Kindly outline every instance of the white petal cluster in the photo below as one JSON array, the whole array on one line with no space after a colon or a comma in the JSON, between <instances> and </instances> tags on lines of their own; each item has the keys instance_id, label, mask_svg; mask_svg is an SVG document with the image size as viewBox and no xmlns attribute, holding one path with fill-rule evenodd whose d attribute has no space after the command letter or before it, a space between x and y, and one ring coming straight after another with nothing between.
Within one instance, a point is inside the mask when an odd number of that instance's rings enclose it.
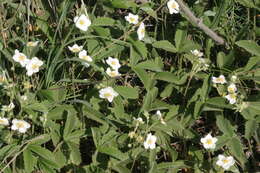
<instances>
[{"instance_id":1,"label":"white petal cluster","mask_svg":"<svg viewBox=\"0 0 260 173\"><path fill-rule=\"evenodd\" d=\"M237 94L235 93L229 93L229 94L224 97L229 101L230 104L235 104L237 99Z\"/></svg>"},{"instance_id":2,"label":"white petal cluster","mask_svg":"<svg viewBox=\"0 0 260 173\"><path fill-rule=\"evenodd\" d=\"M9 122L7 118L0 117L0 125L7 126L9 125Z\"/></svg>"},{"instance_id":3,"label":"white petal cluster","mask_svg":"<svg viewBox=\"0 0 260 173\"><path fill-rule=\"evenodd\" d=\"M179 4L174 0L169 0L167 3L168 8L170 13L171 14L175 13L175 14L179 13L180 9L179 8Z\"/></svg>"},{"instance_id":4,"label":"white petal cluster","mask_svg":"<svg viewBox=\"0 0 260 173\"><path fill-rule=\"evenodd\" d=\"M215 149L217 140L219 139L216 138L211 136L211 134L206 135L204 138L200 138L202 139L200 140L203 145L204 148L207 149Z\"/></svg>"},{"instance_id":5,"label":"white petal cluster","mask_svg":"<svg viewBox=\"0 0 260 173\"><path fill-rule=\"evenodd\" d=\"M219 156L218 154L218 159L216 163L216 164L226 170L227 170L236 163L235 162L235 161L233 157L231 156L225 157L225 156L220 154Z\"/></svg>"},{"instance_id":6,"label":"white petal cluster","mask_svg":"<svg viewBox=\"0 0 260 173\"><path fill-rule=\"evenodd\" d=\"M203 52L198 51L200 50L194 49L196 50L191 50L191 52L194 56L201 57L203 56Z\"/></svg>"},{"instance_id":7,"label":"white petal cluster","mask_svg":"<svg viewBox=\"0 0 260 173\"><path fill-rule=\"evenodd\" d=\"M219 77L212 77L212 82L216 84L223 84L227 83L224 75L220 75Z\"/></svg>"},{"instance_id":8,"label":"white petal cluster","mask_svg":"<svg viewBox=\"0 0 260 173\"><path fill-rule=\"evenodd\" d=\"M118 69L114 70L110 70L112 69L108 67L106 71L107 74L111 77L117 77L122 75L118 72Z\"/></svg>"},{"instance_id":9,"label":"white petal cluster","mask_svg":"<svg viewBox=\"0 0 260 173\"><path fill-rule=\"evenodd\" d=\"M233 83L231 83L228 87L228 89L227 89L229 93L235 93L237 90L237 88L235 84Z\"/></svg>"},{"instance_id":10,"label":"white petal cluster","mask_svg":"<svg viewBox=\"0 0 260 173\"><path fill-rule=\"evenodd\" d=\"M161 124L167 125L166 124L166 123L163 118L161 113L159 109L158 111L157 109L156 114L160 120Z\"/></svg>"},{"instance_id":11,"label":"white petal cluster","mask_svg":"<svg viewBox=\"0 0 260 173\"><path fill-rule=\"evenodd\" d=\"M145 26L143 22L142 22L137 30L138 38L139 40L143 40L145 36Z\"/></svg>"},{"instance_id":12,"label":"white petal cluster","mask_svg":"<svg viewBox=\"0 0 260 173\"><path fill-rule=\"evenodd\" d=\"M106 99L110 102L112 102L115 96L116 98L118 95L119 94L115 91L114 90L112 87L107 87L105 88L104 88L100 90L99 91L99 97L102 98Z\"/></svg>"},{"instance_id":13,"label":"white petal cluster","mask_svg":"<svg viewBox=\"0 0 260 173\"><path fill-rule=\"evenodd\" d=\"M31 41L27 43L26 46L29 47L36 47L37 46L39 41L33 41L35 42Z\"/></svg>"},{"instance_id":14,"label":"white petal cluster","mask_svg":"<svg viewBox=\"0 0 260 173\"><path fill-rule=\"evenodd\" d=\"M108 60L107 58L106 62L112 69L117 70L121 67L121 66L118 59L116 58L108 57Z\"/></svg>"},{"instance_id":15,"label":"white petal cluster","mask_svg":"<svg viewBox=\"0 0 260 173\"><path fill-rule=\"evenodd\" d=\"M12 120L12 124L11 129L15 131L19 131L21 133L25 133L31 126L29 123L23 120L19 120L16 119Z\"/></svg>"},{"instance_id":16,"label":"white petal cluster","mask_svg":"<svg viewBox=\"0 0 260 173\"><path fill-rule=\"evenodd\" d=\"M23 68L24 67L25 67L29 60L26 55L20 52L18 52L20 51L16 49L15 51L15 55L14 53L13 58L15 62L19 62Z\"/></svg>"},{"instance_id":17,"label":"white petal cluster","mask_svg":"<svg viewBox=\"0 0 260 173\"><path fill-rule=\"evenodd\" d=\"M79 58L83 60L88 61L83 63L85 64L82 65L86 65L84 66L89 67L89 64L87 62L92 62L93 60L91 56L87 55L87 51L85 50L83 50L79 52Z\"/></svg>"},{"instance_id":18,"label":"white petal cluster","mask_svg":"<svg viewBox=\"0 0 260 173\"><path fill-rule=\"evenodd\" d=\"M80 52L83 48L83 46L80 46L76 44L75 44L71 47L72 46L68 46L68 47L71 52L76 53Z\"/></svg>"},{"instance_id":19,"label":"white petal cluster","mask_svg":"<svg viewBox=\"0 0 260 173\"><path fill-rule=\"evenodd\" d=\"M28 59L25 54L24 54L20 52L19 52L16 48L15 53L13 56L14 61L19 62L23 68L24 67L25 67L27 71L27 75L30 76L34 73L35 73L39 72L39 68L43 65L43 61L40 60L36 57L31 58L33 59Z\"/></svg>"},{"instance_id":20,"label":"white petal cluster","mask_svg":"<svg viewBox=\"0 0 260 173\"><path fill-rule=\"evenodd\" d=\"M126 21L127 21L131 24L137 24L138 22L138 20L139 16L137 15L135 15L131 13L129 13L128 16L125 16Z\"/></svg>"},{"instance_id":21,"label":"white petal cluster","mask_svg":"<svg viewBox=\"0 0 260 173\"><path fill-rule=\"evenodd\" d=\"M40 67L43 65L43 61L39 60L37 57L33 57L31 60L30 59L26 65L26 67L27 73L25 73L29 76L32 76L32 74L39 72Z\"/></svg>"},{"instance_id":22,"label":"white petal cluster","mask_svg":"<svg viewBox=\"0 0 260 173\"><path fill-rule=\"evenodd\" d=\"M74 18L74 22L77 28L78 28L83 31L87 31L89 27L91 24L91 22L88 16L88 15L83 14L79 16L77 16Z\"/></svg>"},{"instance_id":23,"label":"white petal cluster","mask_svg":"<svg viewBox=\"0 0 260 173\"><path fill-rule=\"evenodd\" d=\"M147 149L155 149L156 145L157 136L156 138L156 136L151 134L150 132L147 136L147 137L144 143L144 148Z\"/></svg>"},{"instance_id":24,"label":"white petal cluster","mask_svg":"<svg viewBox=\"0 0 260 173\"><path fill-rule=\"evenodd\" d=\"M7 112L9 112L15 108L15 106L12 101L9 105L3 105L1 110Z\"/></svg>"},{"instance_id":25,"label":"white petal cluster","mask_svg":"<svg viewBox=\"0 0 260 173\"><path fill-rule=\"evenodd\" d=\"M142 118L141 117L135 118L134 116L133 120L134 118L134 122L135 122L139 125L140 124L144 124L144 122Z\"/></svg>"},{"instance_id":26,"label":"white petal cluster","mask_svg":"<svg viewBox=\"0 0 260 173\"><path fill-rule=\"evenodd\" d=\"M5 84L6 78L4 74L0 74L0 84L1 86L4 82Z\"/></svg>"}]
</instances>

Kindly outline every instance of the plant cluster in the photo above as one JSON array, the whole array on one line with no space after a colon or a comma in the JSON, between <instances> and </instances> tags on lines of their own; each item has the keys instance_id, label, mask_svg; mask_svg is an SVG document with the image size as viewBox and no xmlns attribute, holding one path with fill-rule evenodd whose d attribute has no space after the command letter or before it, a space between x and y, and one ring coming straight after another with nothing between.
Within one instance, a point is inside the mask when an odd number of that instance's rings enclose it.
<instances>
[{"instance_id":1,"label":"plant cluster","mask_svg":"<svg viewBox=\"0 0 260 173\"><path fill-rule=\"evenodd\" d=\"M54 1L36 0L1 0L0 5L0 28L1 32L0 53L0 172L8 173L65 172L90 173L116 172L120 173L141 172L153 173L162 172L166 173L189 172L199 173L230 172L258 172L259 157L260 87L260 48L259 44L260 26L259 20L260 2L253 0L217 0L213 1L197 0L182 1L178 0L65 0Z\"/></svg>"}]
</instances>

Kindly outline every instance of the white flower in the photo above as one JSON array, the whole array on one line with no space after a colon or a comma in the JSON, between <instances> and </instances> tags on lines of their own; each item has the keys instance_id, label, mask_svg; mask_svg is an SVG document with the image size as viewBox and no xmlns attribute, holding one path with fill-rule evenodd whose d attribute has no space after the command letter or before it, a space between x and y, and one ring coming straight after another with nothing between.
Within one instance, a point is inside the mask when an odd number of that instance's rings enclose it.
<instances>
[{"instance_id":1,"label":"white flower","mask_svg":"<svg viewBox=\"0 0 260 173\"><path fill-rule=\"evenodd\" d=\"M106 73L111 77L117 77L121 75L116 68L116 70L111 70L111 68L107 68Z\"/></svg>"},{"instance_id":2,"label":"white flower","mask_svg":"<svg viewBox=\"0 0 260 173\"><path fill-rule=\"evenodd\" d=\"M237 94L235 93L231 93L227 95L226 94L225 98L228 99L230 104L232 104L236 103Z\"/></svg>"},{"instance_id":3,"label":"white flower","mask_svg":"<svg viewBox=\"0 0 260 173\"><path fill-rule=\"evenodd\" d=\"M160 123L166 125L166 123L163 118L161 113L160 110L157 110L156 114L160 120L162 122Z\"/></svg>"},{"instance_id":4,"label":"white flower","mask_svg":"<svg viewBox=\"0 0 260 173\"><path fill-rule=\"evenodd\" d=\"M79 52L79 58L86 61L90 62L94 61L91 59L93 58L87 55L87 51L85 50L83 50Z\"/></svg>"},{"instance_id":5,"label":"white flower","mask_svg":"<svg viewBox=\"0 0 260 173\"><path fill-rule=\"evenodd\" d=\"M9 124L9 122L7 118L1 118L0 116L0 125L8 126Z\"/></svg>"},{"instance_id":6,"label":"white flower","mask_svg":"<svg viewBox=\"0 0 260 173\"><path fill-rule=\"evenodd\" d=\"M12 124L11 128L12 130L16 130L20 132L21 133L25 133L31 126L30 124L23 120L19 120L15 119L13 121L12 119Z\"/></svg>"},{"instance_id":7,"label":"white flower","mask_svg":"<svg viewBox=\"0 0 260 173\"><path fill-rule=\"evenodd\" d=\"M83 31L87 31L89 26L91 25L91 21L90 21L89 17L84 14L83 14L79 16L77 16L74 18L74 22L76 25L76 27Z\"/></svg>"},{"instance_id":8,"label":"white flower","mask_svg":"<svg viewBox=\"0 0 260 173\"><path fill-rule=\"evenodd\" d=\"M36 47L37 46L39 41L34 41L36 42L31 41L26 44L28 47Z\"/></svg>"},{"instance_id":9,"label":"white flower","mask_svg":"<svg viewBox=\"0 0 260 173\"><path fill-rule=\"evenodd\" d=\"M150 132L147 136L146 141L145 139L144 145L145 149L150 149L148 148L153 149L156 147L156 143L157 137L156 136L151 134Z\"/></svg>"},{"instance_id":10,"label":"white flower","mask_svg":"<svg viewBox=\"0 0 260 173\"><path fill-rule=\"evenodd\" d=\"M237 80L237 76L233 75L231 77L231 81L235 83Z\"/></svg>"},{"instance_id":11,"label":"white flower","mask_svg":"<svg viewBox=\"0 0 260 173\"><path fill-rule=\"evenodd\" d=\"M179 4L174 0L169 0L167 3L168 8L170 13L171 14L175 13L175 14L179 13L180 9L179 11Z\"/></svg>"},{"instance_id":12,"label":"white flower","mask_svg":"<svg viewBox=\"0 0 260 173\"><path fill-rule=\"evenodd\" d=\"M107 64L111 66L114 70L118 70L121 66L118 59L116 58L108 57L108 59L106 61Z\"/></svg>"},{"instance_id":13,"label":"white flower","mask_svg":"<svg viewBox=\"0 0 260 173\"><path fill-rule=\"evenodd\" d=\"M212 77L212 82L216 84L218 84L218 83L222 84L226 83L226 80L224 75L220 75L219 77Z\"/></svg>"},{"instance_id":14,"label":"white flower","mask_svg":"<svg viewBox=\"0 0 260 173\"><path fill-rule=\"evenodd\" d=\"M142 22L139 27L137 31L138 37L139 40L143 40L143 39L145 36L145 26L143 22Z\"/></svg>"},{"instance_id":15,"label":"white flower","mask_svg":"<svg viewBox=\"0 0 260 173\"><path fill-rule=\"evenodd\" d=\"M19 53L19 49L18 51L16 48L15 53L13 56L14 61L19 62L23 68L24 67L25 67L29 60L28 59L25 54L24 54L20 52Z\"/></svg>"},{"instance_id":16,"label":"white flower","mask_svg":"<svg viewBox=\"0 0 260 173\"><path fill-rule=\"evenodd\" d=\"M131 13L129 13L127 17L126 15L125 18L130 24L137 24L138 22L138 20L139 16L137 15L135 15Z\"/></svg>"},{"instance_id":17,"label":"white flower","mask_svg":"<svg viewBox=\"0 0 260 173\"><path fill-rule=\"evenodd\" d=\"M68 46L68 47L71 52L76 53L80 52L83 48L83 46L79 46L76 44L75 44L71 47L72 46Z\"/></svg>"},{"instance_id":18,"label":"white flower","mask_svg":"<svg viewBox=\"0 0 260 173\"><path fill-rule=\"evenodd\" d=\"M43 65L43 61L39 60L37 57L33 57L27 64L26 67L28 77L29 76L30 76L34 73L35 73L39 72L39 68Z\"/></svg>"},{"instance_id":19,"label":"white flower","mask_svg":"<svg viewBox=\"0 0 260 173\"><path fill-rule=\"evenodd\" d=\"M136 117L133 118L135 122L139 125L140 124L144 124L144 122L142 118L141 117L135 118Z\"/></svg>"},{"instance_id":20,"label":"white flower","mask_svg":"<svg viewBox=\"0 0 260 173\"><path fill-rule=\"evenodd\" d=\"M12 101L9 105L3 105L1 110L4 111L9 112L15 108L15 106Z\"/></svg>"},{"instance_id":21,"label":"white flower","mask_svg":"<svg viewBox=\"0 0 260 173\"><path fill-rule=\"evenodd\" d=\"M27 101L28 99L29 98L25 95L21 96L21 98L22 101Z\"/></svg>"},{"instance_id":22,"label":"white flower","mask_svg":"<svg viewBox=\"0 0 260 173\"><path fill-rule=\"evenodd\" d=\"M195 50L191 50L191 52L194 56L201 57L203 56L203 53L196 49Z\"/></svg>"},{"instance_id":23,"label":"white flower","mask_svg":"<svg viewBox=\"0 0 260 173\"><path fill-rule=\"evenodd\" d=\"M231 83L228 87L228 89L227 89L229 93L235 93L237 90L237 88L235 84L233 83Z\"/></svg>"},{"instance_id":24,"label":"white flower","mask_svg":"<svg viewBox=\"0 0 260 173\"><path fill-rule=\"evenodd\" d=\"M114 98L114 97L118 96L118 93L115 91L114 90L112 87L106 87L108 88L104 88L99 91L99 96L100 98L104 98L108 100L110 102L112 102Z\"/></svg>"},{"instance_id":25,"label":"white flower","mask_svg":"<svg viewBox=\"0 0 260 173\"><path fill-rule=\"evenodd\" d=\"M200 140L203 145L204 148L207 149L215 149L217 140L219 139L216 138L211 136L211 134L206 135L204 138L200 138L202 139Z\"/></svg>"},{"instance_id":26,"label":"white flower","mask_svg":"<svg viewBox=\"0 0 260 173\"><path fill-rule=\"evenodd\" d=\"M0 85L4 83L6 81L6 77L4 75L0 75Z\"/></svg>"},{"instance_id":27,"label":"white flower","mask_svg":"<svg viewBox=\"0 0 260 173\"><path fill-rule=\"evenodd\" d=\"M225 156L220 154L219 156L218 154L218 161L216 163L217 165L222 167L223 169L227 170L236 163L235 162L235 161L233 157L231 156L225 157Z\"/></svg>"}]
</instances>

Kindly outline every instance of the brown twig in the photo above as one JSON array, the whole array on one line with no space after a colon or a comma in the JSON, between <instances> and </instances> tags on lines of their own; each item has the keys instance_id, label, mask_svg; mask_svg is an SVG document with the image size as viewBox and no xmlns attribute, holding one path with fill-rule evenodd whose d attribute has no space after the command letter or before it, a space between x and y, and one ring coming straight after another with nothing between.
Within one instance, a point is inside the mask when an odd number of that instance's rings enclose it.
<instances>
[{"instance_id":1,"label":"brown twig","mask_svg":"<svg viewBox=\"0 0 260 173\"><path fill-rule=\"evenodd\" d=\"M176 0L178 3L182 11L187 17L190 21L191 22L195 24L196 26L202 30L215 41L219 44L221 45L225 45L226 43L224 39L216 34L216 33L205 25L202 21L202 19L197 18L190 9L186 6L182 0Z\"/></svg>"}]
</instances>

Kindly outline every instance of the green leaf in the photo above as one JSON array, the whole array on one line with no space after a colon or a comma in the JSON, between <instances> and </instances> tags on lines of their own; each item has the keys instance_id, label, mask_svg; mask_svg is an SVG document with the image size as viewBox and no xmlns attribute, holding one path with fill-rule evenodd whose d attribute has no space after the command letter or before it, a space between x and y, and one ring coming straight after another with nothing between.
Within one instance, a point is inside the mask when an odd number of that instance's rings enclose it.
<instances>
[{"instance_id":1,"label":"green leaf","mask_svg":"<svg viewBox=\"0 0 260 173\"><path fill-rule=\"evenodd\" d=\"M155 79L161 80L176 84L177 85L181 85L185 84L189 75L187 74L184 75L180 78L178 77L174 74L170 72L157 72L155 76Z\"/></svg>"},{"instance_id":2,"label":"green leaf","mask_svg":"<svg viewBox=\"0 0 260 173\"><path fill-rule=\"evenodd\" d=\"M124 86L118 86L114 87L114 88L116 92L117 92L124 97L128 99L137 99L138 97L138 89L136 86L135 88Z\"/></svg>"},{"instance_id":3,"label":"green leaf","mask_svg":"<svg viewBox=\"0 0 260 173\"><path fill-rule=\"evenodd\" d=\"M224 134L225 135L229 136L231 137L235 135L234 131L234 127L233 127L228 119L227 119L222 115L217 115L216 117L217 121L216 122L218 127Z\"/></svg>"},{"instance_id":4,"label":"green leaf","mask_svg":"<svg viewBox=\"0 0 260 173\"><path fill-rule=\"evenodd\" d=\"M25 171L28 173L32 172L34 169L35 164L36 166L37 160L36 158L35 158L30 150L26 149L27 150L23 151L23 155L24 163Z\"/></svg>"},{"instance_id":5,"label":"green leaf","mask_svg":"<svg viewBox=\"0 0 260 173\"><path fill-rule=\"evenodd\" d=\"M50 101L57 102L61 102L65 100L67 92L64 86L53 85L55 86L51 86L50 88L38 91L38 93L37 94L44 99L46 99Z\"/></svg>"},{"instance_id":6,"label":"green leaf","mask_svg":"<svg viewBox=\"0 0 260 173\"><path fill-rule=\"evenodd\" d=\"M226 99L225 99L221 97L213 97L211 98L206 101L207 106L209 106L215 108L225 108L232 109L232 105L228 104L226 104Z\"/></svg>"},{"instance_id":7,"label":"green leaf","mask_svg":"<svg viewBox=\"0 0 260 173\"><path fill-rule=\"evenodd\" d=\"M256 120L248 120L247 122L246 120L245 129L245 138L247 138L249 140L254 133L258 127L258 124Z\"/></svg>"},{"instance_id":8,"label":"green leaf","mask_svg":"<svg viewBox=\"0 0 260 173\"><path fill-rule=\"evenodd\" d=\"M177 51L177 50L174 45L173 46L170 42L166 40L161 40L163 41L157 41L152 44L153 46L154 47L160 49L162 49L169 52L176 53Z\"/></svg>"},{"instance_id":9,"label":"green leaf","mask_svg":"<svg viewBox=\"0 0 260 173\"><path fill-rule=\"evenodd\" d=\"M172 162L164 162L157 165L157 169L178 169L185 168L189 168L189 166L184 163L186 162L179 160L178 161Z\"/></svg>"},{"instance_id":10,"label":"green leaf","mask_svg":"<svg viewBox=\"0 0 260 173\"><path fill-rule=\"evenodd\" d=\"M132 67L133 70L137 75L140 79L144 85L146 89L147 90L148 90L154 86L155 84L155 80L153 79L153 75L148 73L143 69L134 67Z\"/></svg>"},{"instance_id":11,"label":"green leaf","mask_svg":"<svg viewBox=\"0 0 260 173\"><path fill-rule=\"evenodd\" d=\"M260 56L260 47L256 42L249 40L243 40L236 42L236 45L245 49L249 52L254 55Z\"/></svg>"},{"instance_id":12,"label":"green leaf","mask_svg":"<svg viewBox=\"0 0 260 173\"><path fill-rule=\"evenodd\" d=\"M117 149L118 148L112 147L100 146L96 149L100 152L108 155L114 158L122 161L127 159L129 158L127 153L124 153Z\"/></svg>"},{"instance_id":13,"label":"green leaf","mask_svg":"<svg viewBox=\"0 0 260 173\"><path fill-rule=\"evenodd\" d=\"M186 36L186 32L183 30L178 29L175 34L175 44L176 48L178 51L179 52L182 45L183 40L185 40Z\"/></svg>"},{"instance_id":14,"label":"green leaf","mask_svg":"<svg viewBox=\"0 0 260 173\"><path fill-rule=\"evenodd\" d=\"M72 114L68 112L66 121L64 130L63 132L63 136L64 140L67 140L67 138L70 134L75 128L78 123L79 123L75 114Z\"/></svg>"},{"instance_id":15,"label":"green leaf","mask_svg":"<svg viewBox=\"0 0 260 173\"><path fill-rule=\"evenodd\" d=\"M163 67L163 63L162 65L161 61L152 60L149 60L142 62L136 65L137 68L140 68L154 71L161 72Z\"/></svg>"},{"instance_id":16,"label":"green leaf","mask_svg":"<svg viewBox=\"0 0 260 173\"><path fill-rule=\"evenodd\" d=\"M99 17L95 19L92 24L94 26L111 26L115 24L115 20L111 18L107 17Z\"/></svg>"},{"instance_id":17,"label":"green leaf","mask_svg":"<svg viewBox=\"0 0 260 173\"><path fill-rule=\"evenodd\" d=\"M243 168L244 163L245 165L246 159L245 154L244 154L242 142L240 141L238 137L233 137L229 142L228 144L227 144L230 150L231 154L237 158L239 160L242 165Z\"/></svg>"},{"instance_id":18,"label":"green leaf","mask_svg":"<svg viewBox=\"0 0 260 173\"><path fill-rule=\"evenodd\" d=\"M47 164L48 162L48 166L50 166L56 169L60 168L58 164L56 163L55 158L52 152L50 151L49 150L37 145L29 145L28 148L29 149L33 152L35 153L42 158L44 158L41 160L44 160Z\"/></svg>"},{"instance_id":19,"label":"green leaf","mask_svg":"<svg viewBox=\"0 0 260 173\"><path fill-rule=\"evenodd\" d=\"M251 57L244 68L243 67L243 71L249 71L255 68L260 66L260 56L256 57Z\"/></svg>"},{"instance_id":20,"label":"green leaf","mask_svg":"<svg viewBox=\"0 0 260 173\"><path fill-rule=\"evenodd\" d=\"M76 144L72 142L66 142L68 145L71 151L70 152L70 160L71 160L73 164L79 165L80 164L82 160L81 159L81 154L79 148L79 144Z\"/></svg>"}]
</instances>

